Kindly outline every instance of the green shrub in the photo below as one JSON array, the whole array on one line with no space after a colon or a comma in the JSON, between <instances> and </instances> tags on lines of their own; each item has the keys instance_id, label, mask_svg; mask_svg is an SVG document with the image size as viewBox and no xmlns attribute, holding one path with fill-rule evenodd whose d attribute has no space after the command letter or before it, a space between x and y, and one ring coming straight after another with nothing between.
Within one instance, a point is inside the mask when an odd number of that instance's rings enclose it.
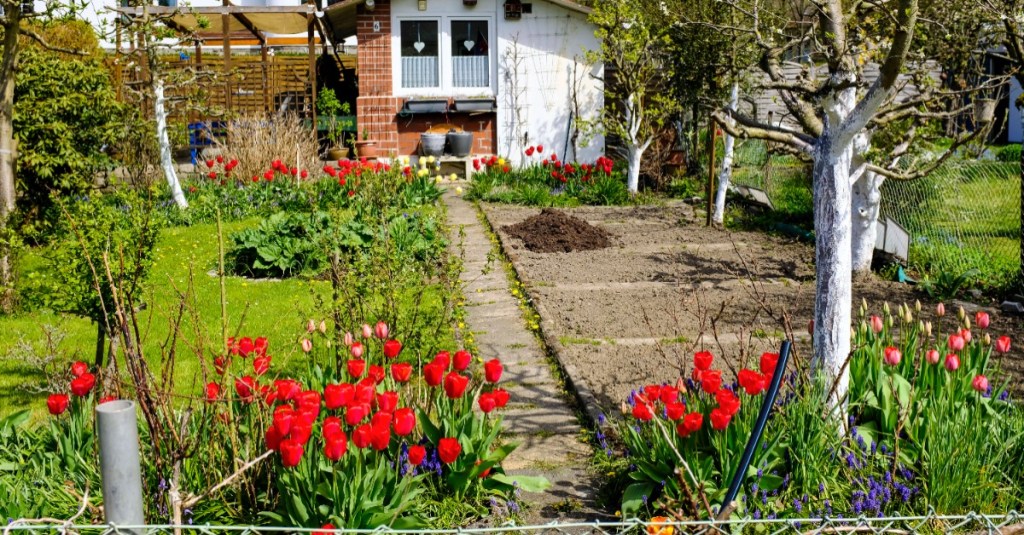
<instances>
[{"instance_id":1,"label":"green shrub","mask_svg":"<svg viewBox=\"0 0 1024 535\"><path fill-rule=\"evenodd\" d=\"M998 161L1010 163L1019 163L1021 160L1021 144L1010 144L1012 145L1007 145L999 149L996 155Z\"/></svg>"},{"instance_id":2,"label":"green shrub","mask_svg":"<svg viewBox=\"0 0 1024 535\"><path fill-rule=\"evenodd\" d=\"M583 188L578 197L583 204L594 205L602 205L611 206L624 204L629 201L629 193L626 184L617 177L609 175L596 177Z\"/></svg>"},{"instance_id":3,"label":"green shrub","mask_svg":"<svg viewBox=\"0 0 1024 535\"><path fill-rule=\"evenodd\" d=\"M371 238L370 230L356 220L350 219L339 225L325 212L314 212L310 214L287 212L277 212L261 222L258 227L241 231L231 236L230 262L236 274L254 277L285 277L319 272L326 263L329 250L335 247L352 249L364 246Z\"/></svg>"}]
</instances>

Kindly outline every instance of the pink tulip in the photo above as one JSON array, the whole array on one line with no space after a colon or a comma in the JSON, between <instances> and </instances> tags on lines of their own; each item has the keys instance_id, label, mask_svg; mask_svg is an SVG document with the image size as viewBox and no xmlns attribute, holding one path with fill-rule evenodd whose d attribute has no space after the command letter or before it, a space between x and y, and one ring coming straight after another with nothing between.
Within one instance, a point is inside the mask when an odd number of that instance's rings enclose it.
<instances>
[{"instance_id":1,"label":"pink tulip","mask_svg":"<svg viewBox=\"0 0 1024 535\"><path fill-rule=\"evenodd\" d=\"M352 356L356 359L361 359L364 353L364 348L361 342L354 342L350 348L350 352Z\"/></svg>"},{"instance_id":2,"label":"pink tulip","mask_svg":"<svg viewBox=\"0 0 1024 535\"><path fill-rule=\"evenodd\" d=\"M972 339L972 332L968 329L962 329L959 334L962 339L963 337L963 339L965 343L969 343Z\"/></svg>"},{"instance_id":3,"label":"pink tulip","mask_svg":"<svg viewBox=\"0 0 1024 535\"><path fill-rule=\"evenodd\" d=\"M347 347L351 347L354 342L354 337L352 333L350 332L346 332L344 336L344 343Z\"/></svg>"},{"instance_id":4,"label":"pink tulip","mask_svg":"<svg viewBox=\"0 0 1024 535\"><path fill-rule=\"evenodd\" d=\"M316 329L316 325L314 320L313 319L309 319L307 324L306 329L308 333L313 333Z\"/></svg>"},{"instance_id":5,"label":"pink tulip","mask_svg":"<svg viewBox=\"0 0 1024 535\"><path fill-rule=\"evenodd\" d=\"M311 340L303 338L301 342L301 345L303 352L308 353L312 350L312 344Z\"/></svg>"},{"instance_id":6,"label":"pink tulip","mask_svg":"<svg viewBox=\"0 0 1024 535\"><path fill-rule=\"evenodd\" d=\"M322 334L326 334L327 328L326 321L322 319L319 325L319 330Z\"/></svg>"},{"instance_id":7,"label":"pink tulip","mask_svg":"<svg viewBox=\"0 0 1024 535\"><path fill-rule=\"evenodd\" d=\"M872 330L875 334L881 333L884 327L883 320L878 316L872 315L870 318L870 322Z\"/></svg>"},{"instance_id":8,"label":"pink tulip","mask_svg":"<svg viewBox=\"0 0 1024 535\"><path fill-rule=\"evenodd\" d=\"M932 349L926 352L926 359L929 364L935 365L939 363L940 359L940 354L936 349Z\"/></svg>"},{"instance_id":9,"label":"pink tulip","mask_svg":"<svg viewBox=\"0 0 1024 535\"><path fill-rule=\"evenodd\" d=\"M362 338L367 339L371 337L373 333L371 327L367 324L363 324L361 328Z\"/></svg>"},{"instance_id":10,"label":"pink tulip","mask_svg":"<svg viewBox=\"0 0 1024 535\"><path fill-rule=\"evenodd\" d=\"M975 314L975 322L980 329L987 329L990 324L990 319L989 314L985 312L980 311Z\"/></svg>"},{"instance_id":11,"label":"pink tulip","mask_svg":"<svg viewBox=\"0 0 1024 535\"><path fill-rule=\"evenodd\" d=\"M987 392L989 388L989 382L987 378L983 375L976 375L972 381L972 386L974 390L978 392L983 393Z\"/></svg>"},{"instance_id":12,"label":"pink tulip","mask_svg":"<svg viewBox=\"0 0 1024 535\"><path fill-rule=\"evenodd\" d=\"M899 364L901 360L901 353L898 348L892 347L886 347L884 351L884 360L886 364L891 366L895 366Z\"/></svg>"},{"instance_id":13,"label":"pink tulip","mask_svg":"<svg viewBox=\"0 0 1024 535\"><path fill-rule=\"evenodd\" d=\"M943 317L945 314L945 309L944 304L940 302L936 307L936 315L939 317Z\"/></svg>"},{"instance_id":14,"label":"pink tulip","mask_svg":"<svg viewBox=\"0 0 1024 535\"><path fill-rule=\"evenodd\" d=\"M945 361L945 368L949 371L955 371L959 368L960 364L960 360L958 356L954 354L947 354Z\"/></svg>"},{"instance_id":15,"label":"pink tulip","mask_svg":"<svg viewBox=\"0 0 1024 535\"><path fill-rule=\"evenodd\" d=\"M374 333L377 338L382 340L387 338L389 333L389 328L387 324L382 321L378 321L374 328Z\"/></svg>"},{"instance_id":16,"label":"pink tulip","mask_svg":"<svg viewBox=\"0 0 1024 535\"><path fill-rule=\"evenodd\" d=\"M1004 335L999 337L996 341L995 346L996 351L1002 354L1009 353L1011 346L1011 339L1007 336Z\"/></svg>"},{"instance_id":17,"label":"pink tulip","mask_svg":"<svg viewBox=\"0 0 1024 535\"><path fill-rule=\"evenodd\" d=\"M959 351L963 349L965 345L965 341L963 337L959 334L951 334L948 339L948 345L951 350L955 351Z\"/></svg>"}]
</instances>

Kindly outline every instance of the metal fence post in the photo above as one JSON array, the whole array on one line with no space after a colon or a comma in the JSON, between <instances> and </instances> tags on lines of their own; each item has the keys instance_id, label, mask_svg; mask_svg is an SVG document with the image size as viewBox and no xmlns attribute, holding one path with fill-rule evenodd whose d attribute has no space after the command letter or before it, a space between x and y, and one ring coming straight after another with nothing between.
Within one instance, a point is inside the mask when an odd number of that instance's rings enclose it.
<instances>
[{"instance_id":1,"label":"metal fence post","mask_svg":"<svg viewBox=\"0 0 1024 535\"><path fill-rule=\"evenodd\" d=\"M116 400L101 404L96 407L102 489L104 501L104 512L107 523L117 525L143 525L145 521L144 514L138 431L135 403L129 400Z\"/></svg>"}]
</instances>

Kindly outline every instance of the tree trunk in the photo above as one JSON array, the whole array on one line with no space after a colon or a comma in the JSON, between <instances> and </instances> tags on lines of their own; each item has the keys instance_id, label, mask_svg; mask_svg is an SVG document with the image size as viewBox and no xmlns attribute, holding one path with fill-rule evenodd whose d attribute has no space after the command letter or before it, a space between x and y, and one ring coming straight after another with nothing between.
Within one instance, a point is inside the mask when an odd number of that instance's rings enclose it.
<instances>
[{"instance_id":1,"label":"tree trunk","mask_svg":"<svg viewBox=\"0 0 1024 535\"><path fill-rule=\"evenodd\" d=\"M105 352L106 332L102 321L97 321L97 340L95 350L95 365L98 370L102 366Z\"/></svg>"},{"instance_id":2,"label":"tree trunk","mask_svg":"<svg viewBox=\"0 0 1024 535\"><path fill-rule=\"evenodd\" d=\"M717 225L722 225L724 222L724 215L726 195L731 181L732 170L735 146L735 138L726 132L724 143L724 152L722 166L718 178L718 187L715 199L713 218L713 222ZM734 111L738 108L739 90L738 83L734 82L731 91L729 109Z\"/></svg>"},{"instance_id":3,"label":"tree trunk","mask_svg":"<svg viewBox=\"0 0 1024 535\"><path fill-rule=\"evenodd\" d=\"M877 234L877 222L880 211L881 195L880 189L885 177L870 171L864 171L852 185L852 270L855 276L870 273ZM870 138L866 133L857 135L854 141L851 172L866 162L865 155L870 148Z\"/></svg>"},{"instance_id":4,"label":"tree trunk","mask_svg":"<svg viewBox=\"0 0 1024 535\"><path fill-rule=\"evenodd\" d=\"M813 201L814 211L816 288L813 342L814 355L813 360L814 368L822 370L835 381L833 403L845 398L848 387L848 370L843 370L851 345L851 320L852 298L851 226L852 188L849 180L853 149L851 141L837 146L837 131L845 118L853 109L856 95L853 89L845 89L824 105L827 115L826 124L813 153Z\"/></svg>"},{"instance_id":5,"label":"tree trunk","mask_svg":"<svg viewBox=\"0 0 1024 535\"><path fill-rule=\"evenodd\" d=\"M638 193L640 166L645 148L636 141L631 141L627 147L627 188L630 193Z\"/></svg>"},{"instance_id":6,"label":"tree trunk","mask_svg":"<svg viewBox=\"0 0 1024 535\"><path fill-rule=\"evenodd\" d=\"M155 73L152 80L152 87L154 98L154 104L161 164L175 203L182 209L188 208L188 203L185 197L175 170L168 134L163 82Z\"/></svg>"},{"instance_id":7,"label":"tree trunk","mask_svg":"<svg viewBox=\"0 0 1024 535\"><path fill-rule=\"evenodd\" d=\"M21 4L16 2L9 5L5 3L6 16L4 26L4 49L0 74L0 230L5 229L10 215L14 210L16 201L15 182L16 145L14 140L13 117L16 63L19 50L19 31L21 15ZM5 246L0 251L0 309L7 311L13 306L13 287L14 271L9 248Z\"/></svg>"}]
</instances>

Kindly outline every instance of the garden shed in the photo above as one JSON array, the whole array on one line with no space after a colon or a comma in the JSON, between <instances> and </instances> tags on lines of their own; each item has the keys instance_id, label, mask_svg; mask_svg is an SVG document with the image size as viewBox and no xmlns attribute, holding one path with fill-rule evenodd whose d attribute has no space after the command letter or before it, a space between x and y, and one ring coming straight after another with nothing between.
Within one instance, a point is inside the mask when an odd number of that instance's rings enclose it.
<instances>
[{"instance_id":1,"label":"garden shed","mask_svg":"<svg viewBox=\"0 0 1024 535\"><path fill-rule=\"evenodd\" d=\"M599 47L594 27L588 20L589 8L568 0L342 0L326 7L323 16L332 42L339 43L355 35L359 68L359 90L356 109L359 133L375 141L381 154L411 155L417 153L422 132L455 127L474 134L472 154L503 154L517 162L526 147L537 144L565 159L593 160L603 153L604 140L581 126L598 119L603 107L603 68L586 62L586 52Z\"/></svg>"}]
</instances>

